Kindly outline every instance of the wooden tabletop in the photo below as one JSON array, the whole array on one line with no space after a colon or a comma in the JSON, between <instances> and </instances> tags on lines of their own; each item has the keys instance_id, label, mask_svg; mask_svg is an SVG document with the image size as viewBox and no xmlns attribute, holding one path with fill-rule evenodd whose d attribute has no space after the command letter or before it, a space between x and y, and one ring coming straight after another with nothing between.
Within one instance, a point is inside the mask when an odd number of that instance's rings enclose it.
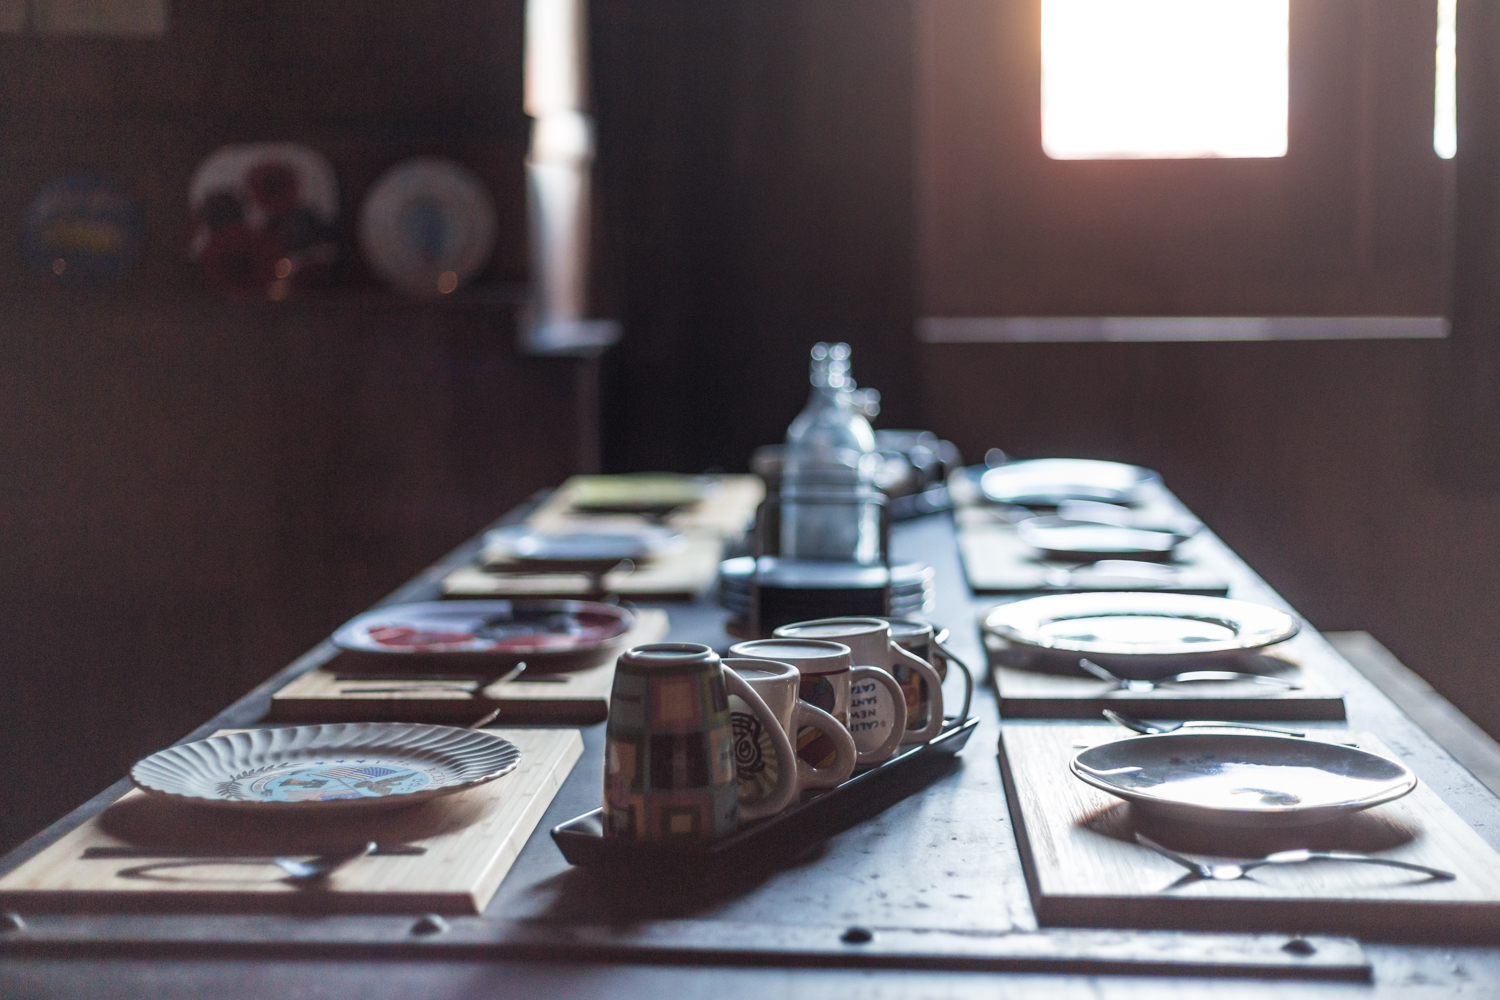
<instances>
[{"instance_id":1,"label":"wooden tabletop","mask_svg":"<svg viewBox=\"0 0 1500 1000\"><path fill-rule=\"evenodd\" d=\"M287 924L283 918L24 915L25 928L0 932L0 995L17 997L266 995L467 997L488 995L574 997L905 996L1192 997L1211 989L1216 997L1388 995L1419 986L1425 996L1456 996L1500 979L1500 947L1364 944L1373 981L1267 980L1245 972L1287 939L1244 934L1210 938L1173 932L1040 930L1024 882L995 752L1000 723L993 694L982 687L974 700L981 727L951 772L938 776L929 788L831 839L822 852L782 871L734 880L695 878L678 885L631 886L568 868L544 831L596 805L603 726L584 729L585 753L483 916L454 921L448 931L426 936L411 918L329 917ZM1500 847L1500 801L1320 638L1315 641L1321 669L1345 691L1350 727L1374 733L1492 846ZM983 661L974 616L996 598L971 596L962 576L951 521L938 515L895 526L895 558L930 562L937 569L937 605L930 618L953 629L955 650L978 667ZM258 722L276 689L332 656L323 643L189 736ZM670 605L674 639L725 645L724 612L703 601ZM125 793L119 783L0 860L0 871L8 871ZM429 599L449 571L473 559L477 537L396 592L388 601ZM1236 559L1230 595L1286 607L1283 601ZM1361 949L1332 940L1319 955L1331 965ZM1208 977L1201 958L1221 954L1230 975ZM874 929L868 947L844 941L849 927ZM1199 965L1188 975L1163 975L1179 959ZM423 947L448 935L449 949Z\"/></svg>"}]
</instances>

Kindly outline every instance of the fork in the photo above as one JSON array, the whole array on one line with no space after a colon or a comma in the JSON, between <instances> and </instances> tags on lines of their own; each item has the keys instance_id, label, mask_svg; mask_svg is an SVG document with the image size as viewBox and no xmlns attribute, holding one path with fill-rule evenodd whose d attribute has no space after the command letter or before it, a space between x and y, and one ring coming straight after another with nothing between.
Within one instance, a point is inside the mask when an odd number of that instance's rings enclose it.
<instances>
[{"instance_id":1,"label":"fork","mask_svg":"<svg viewBox=\"0 0 1500 1000\"><path fill-rule=\"evenodd\" d=\"M1186 727L1223 728L1242 730L1251 730L1293 737L1306 738L1306 732L1274 728L1268 726L1222 721L1197 720L1173 722L1148 722L1105 708L1102 713L1106 719L1132 731L1147 735L1161 735L1175 732Z\"/></svg>"},{"instance_id":2,"label":"fork","mask_svg":"<svg viewBox=\"0 0 1500 1000\"><path fill-rule=\"evenodd\" d=\"M1457 877L1451 872L1418 864L1356 852L1299 849L1277 852L1261 858L1236 864L1229 863L1213 864L1198 862L1169 850L1137 831L1133 836L1139 844L1185 868L1198 880L1231 881L1246 877L1252 870L1264 866L1294 864L1317 860L1342 861L1377 865L1424 873L1434 880L1452 880Z\"/></svg>"},{"instance_id":3,"label":"fork","mask_svg":"<svg viewBox=\"0 0 1500 1000\"><path fill-rule=\"evenodd\" d=\"M1300 690L1300 685L1286 679L1260 674L1234 671L1204 670L1189 671L1156 680L1130 679L1120 677L1087 658L1081 658L1077 663L1081 669L1098 679L1115 685L1115 689L1134 692L1149 692L1164 684L1210 682L1247 681L1286 690Z\"/></svg>"}]
</instances>

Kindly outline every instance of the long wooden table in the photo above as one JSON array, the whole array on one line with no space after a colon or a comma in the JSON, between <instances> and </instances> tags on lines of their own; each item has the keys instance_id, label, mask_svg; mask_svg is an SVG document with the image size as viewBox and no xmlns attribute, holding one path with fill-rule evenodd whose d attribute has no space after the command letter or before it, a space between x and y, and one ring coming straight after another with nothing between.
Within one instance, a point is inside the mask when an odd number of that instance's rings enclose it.
<instances>
[{"instance_id":1,"label":"long wooden table","mask_svg":"<svg viewBox=\"0 0 1500 1000\"><path fill-rule=\"evenodd\" d=\"M1029 900L995 754L1000 722L992 693L981 687L974 702L981 726L954 768L925 789L831 839L821 853L780 871L720 879L692 878L643 886L568 868L545 830L598 804L603 726L584 729L585 753L483 916L452 921L443 934L414 935L416 917L118 916L22 914L24 927L0 929L0 997L272 995L375 997L551 996L556 997L757 996L1178 996L1267 997L1280 990L1307 997L1384 995L1419 986L1425 996L1457 996L1500 981L1500 947L1403 945L1399 929L1377 942L1325 941L1319 961L1368 960L1371 981L1268 980L1287 936L1039 928ZM1500 802L1320 638L1315 644L1321 670L1346 692L1350 727L1374 732L1491 844L1500 847ZM977 666L984 661L974 620L995 598L971 596L962 576L951 521L937 515L896 526L895 558L928 561L938 570L935 621L953 628L956 651ZM279 686L329 660L333 650L324 642L186 737L257 723ZM675 639L725 646L724 612L704 601L668 605ZM122 781L0 860L6 872L126 792ZM387 602L432 598L444 575L474 558L477 537L392 594ZM1266 584L1227 551L1233 596L1286 606ZM850 927L874 929L873 940L849 939Z\"/></svg>"}]
</instances>

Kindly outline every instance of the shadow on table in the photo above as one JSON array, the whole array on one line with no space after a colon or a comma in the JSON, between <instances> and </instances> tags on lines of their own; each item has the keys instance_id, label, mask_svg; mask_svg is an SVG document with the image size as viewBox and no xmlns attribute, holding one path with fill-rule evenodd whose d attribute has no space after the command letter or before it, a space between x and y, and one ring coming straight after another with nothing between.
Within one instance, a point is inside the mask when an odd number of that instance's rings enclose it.
<instances>
[{"instance_id":1,"label":"shadow on table","mask_svg":"<svg viewBox=\"0 0 1500 1000\"><path fill-rule=\"evenodd\" d=\"M544 922L628 923L641 920L684 919L702 916L727 902L748 895L780 872L801 866L816 867L826 853L829 838L871 818L902 799L961 768L963 759L939 754L896 779L871 788L870 793L832 815L820 815L817 810L803 810L772 836L756 837L756 847L737 853L700 854L687 848L667 861L654 858L642 863L571 868L533 886L533 891L551 898L549 903L532 918Z\"/></svg>"}]
</instances>

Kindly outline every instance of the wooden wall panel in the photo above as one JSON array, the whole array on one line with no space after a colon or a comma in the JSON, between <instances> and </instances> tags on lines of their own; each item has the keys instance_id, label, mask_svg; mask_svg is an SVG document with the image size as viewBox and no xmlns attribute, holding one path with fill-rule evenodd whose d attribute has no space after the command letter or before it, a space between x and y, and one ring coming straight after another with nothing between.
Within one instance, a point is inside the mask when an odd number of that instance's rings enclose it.
<instances>
[{"instance_id":1,"label":"wooden wall panel","mask_svg":"<svg viewBox=\"0 0 1500 1000\"><path fill-rule=\"evenodd\" d=\"M521 359L514 350L514 284L526 278L523 168L528 123L521 112L521 0L359 4L197 0L174 4L170 32L158 41L0 35L0 393L0 605L7 613L0 723L0 847L12 843L119 777L136 757L177 738L507 508L574 471L574 362ZM188 179L197 163L221 143L271 139L307 142L331 159L342 185L341 259L332 286L280 304L226 300L207 289L186 257ZM427 305L382 289L358 259L352 222L363 194L386 167L412 154L449 155L485 179L500 211L499 245L478 292ZM147 232L142 260L122 282L92 290L51 288L21 265L20 228L26 203L46 179L80 167L105 168L141 199Z\"/></svg>"}]
</instances>

